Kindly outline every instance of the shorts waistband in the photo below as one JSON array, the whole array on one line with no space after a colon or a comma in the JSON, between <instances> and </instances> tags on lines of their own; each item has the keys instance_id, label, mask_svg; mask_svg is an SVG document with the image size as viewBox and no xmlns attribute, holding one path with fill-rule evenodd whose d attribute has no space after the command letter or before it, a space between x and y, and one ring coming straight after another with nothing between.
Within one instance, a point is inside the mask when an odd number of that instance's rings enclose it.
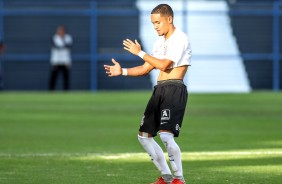
<instances>
[{"instance_id":1,"label":"shorts waistband","mask_svg":"<svg viewBox=\"0 0 282 184\"><path fill-rule=\"evenodd\" d=\"M168 79L170 80L165 80L157 81L157 85L166 84L170 83L179 84L184 84L183 80L179 79Z\"/></svg>"}]
</instances>

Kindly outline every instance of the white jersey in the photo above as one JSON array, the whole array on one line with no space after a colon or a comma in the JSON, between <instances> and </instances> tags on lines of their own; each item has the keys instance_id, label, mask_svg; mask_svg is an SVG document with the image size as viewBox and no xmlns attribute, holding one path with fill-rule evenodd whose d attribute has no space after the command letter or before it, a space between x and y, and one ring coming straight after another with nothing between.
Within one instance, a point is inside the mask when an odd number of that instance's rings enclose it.
<instances>
[{"instance_id":1,"label":"white jersey","mask_svg":"<svg viewBox=\"0 0 282 184\"><path fill-rule=\"evenodd\" d=\"M159 37L157 41L155 42L152 55L157 58L160 59L167 59L173 61L173 65L169 68L175 68L181 66L187 65L191 65L191 55L192 51L191 48L190 43L186 34L180 30L179 29L175 29L175 30L171 36L166 40L165 40L164 36Z\"/></svg>"}]
</instances>

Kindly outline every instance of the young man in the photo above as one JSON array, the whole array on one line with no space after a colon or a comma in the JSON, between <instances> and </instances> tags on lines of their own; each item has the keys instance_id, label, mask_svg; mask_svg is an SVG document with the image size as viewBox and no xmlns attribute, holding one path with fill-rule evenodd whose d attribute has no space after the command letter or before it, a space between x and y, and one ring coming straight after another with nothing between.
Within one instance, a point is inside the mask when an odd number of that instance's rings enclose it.
<instances>
[{"instance_id":1,"label":"young man","mask_svg":"<svg viewBox=\"0 0 282 184\"><path fill-rule=\"evenodd\" d=\"M151 21L160 38L155 43L152 55L150 55L141 50L141 45L135 40L134 42L128 39L123 41L124 49L135 55L141 57L144 61L143 65L131 68L122 68L118 62L112 59L114 66L104 65L107 75L111 77L120 75L133 76L141 76L146 75L155 68L161 70L158 79L158 83L154 88L153 94L148 103L143 117L139 131L138 139L143 147L147 151L156 167L161 171L161 177L153 184L181 184L185 183L182 170L181 151L174 138L179 136L179 134L185 110L188 95L186 86L184 85L183 80L191 61L191 49L189 41L185 33L176 28L173 23L173 11L169 5L165 4L160 4L151 11ZM164 153L161 148L153 138L157 135L157 132L159 132L160 137L166 148L173 173L171 171L165 159Z\"/></svg>"}]
</instances>

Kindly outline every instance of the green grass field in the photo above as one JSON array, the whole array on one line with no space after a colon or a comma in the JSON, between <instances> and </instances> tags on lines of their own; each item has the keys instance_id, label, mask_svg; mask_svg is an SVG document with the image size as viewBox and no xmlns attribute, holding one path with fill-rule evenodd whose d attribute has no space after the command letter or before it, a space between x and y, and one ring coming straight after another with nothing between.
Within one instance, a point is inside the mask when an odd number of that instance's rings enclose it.
<instances>
[{"instance_id":1,"label":"green grass field","mask_svg":"<svg viewBox=\"0 0 282 184\"><path fill-rule=\"evenodd\" d=\"M160 175L137 141L137 134L142 114L152 92L106 92L90 93L86 92L60 93L0 93L0 184L87 184L93 183L100 184L148 184L156 179ZM180 136L177 140L183 152L183 167L187 184L282 184L282 93L260 92L248 94L190 94L186 114Z\"/></svg>"}]
</instances>

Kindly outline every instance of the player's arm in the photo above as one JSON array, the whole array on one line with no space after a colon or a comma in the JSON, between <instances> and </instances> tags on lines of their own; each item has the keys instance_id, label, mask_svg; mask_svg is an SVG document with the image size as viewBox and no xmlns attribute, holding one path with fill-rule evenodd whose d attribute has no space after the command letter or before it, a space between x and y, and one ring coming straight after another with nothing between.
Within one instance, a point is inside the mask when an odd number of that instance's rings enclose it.
<instances>
[{"instance_id":1,"label":"player's arm","mask_svg":"<svg viewBox=\"0 0 282 184\"><path fill-rule=\"evenodd\" d=\"M158 59L148 54L147 54L141 50L141 45L135 39L135 42L134 42L129 39L127 39L123 41L124 49L135 55L139 56L146 62L155 68L160 69L158 70L164 71L168 69L171 65L174 62L168 59Z\"/></svg>"},{"instance_id":2,"label":"player's arm","mask_svg":"<svg viewBox=\"0 0 282 184\"><path fill-rule=\"evenodd\" d=\"M127 76L144 76L150 73L150 71L154 69L154 67L148 63L144 62L144 64L142 65L130 68L122 69L125 70L126 70Z\"/></svg>"},{"instance_id":3,"label":"player's arm","mask_svg":"<svg viewBox=\"0 0 282 184\"><path fill-rule=\"evenodd\" d=\"M150 65L151 64L145 62L143 65L138 66L130 68L121 68L120 64L116 61L113 58L112 61L114 65L104 65L105 70L107 75L110 77L123 75L132 76L142 76L147 75L150 71L154 69L154 67Z\"/></svg>"}]
</instances>

